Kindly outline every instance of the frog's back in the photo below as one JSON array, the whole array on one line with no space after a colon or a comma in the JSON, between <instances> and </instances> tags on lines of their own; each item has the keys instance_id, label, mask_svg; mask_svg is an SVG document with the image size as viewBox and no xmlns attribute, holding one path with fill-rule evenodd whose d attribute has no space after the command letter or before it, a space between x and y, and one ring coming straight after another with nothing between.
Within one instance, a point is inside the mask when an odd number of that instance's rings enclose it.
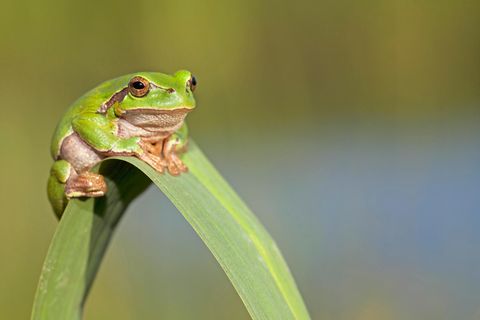
<instances>
[{"instance_id":1,"label":"frog's back","mask_svg":"<svg viewBox=\"0 0 480 320\"><path fill-rule=\"evenodd\" d=\"M124 76L107 81L94 88L75 101L68 109L58 124L52 138L51 147L51 154L54 159L56 159L60 151L61 145L64 138L73 133L72 122L74 118L84 113L96 113L97 111L104 102L108 101L112 95L122 89L131 77L133 75L129 74Z\"/></svg>"}]
</instances>

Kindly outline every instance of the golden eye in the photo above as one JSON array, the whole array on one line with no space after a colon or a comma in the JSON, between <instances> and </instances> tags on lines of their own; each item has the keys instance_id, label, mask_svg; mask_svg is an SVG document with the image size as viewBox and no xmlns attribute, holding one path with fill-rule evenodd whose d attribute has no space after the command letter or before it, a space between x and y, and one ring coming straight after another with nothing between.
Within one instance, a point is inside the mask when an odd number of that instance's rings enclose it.
<instances>
[{"instance_id":1,"label":"golden eye","mask_svg":"<svg viewBox=\"0 0 480 320\"><path fill-rule=\"evenodd\" d=\"M197 85L197 81L195 77L192 75L190 79L188 81L188 85L191 91L193 92L195 89Z\"/></svg>"},{"instance_id":2,"label":"golden eye","mask_svg":"<svg viewBox=\"0 0 480 320\"><path fill-rule=\"evenodd\" d=\"M133 96L138 97L142 97L146 95L149 91L150 87L150 83L145 79L141 77L138 76L131 79L128 86L129 91Z\"/></svg>"}]
</instances>

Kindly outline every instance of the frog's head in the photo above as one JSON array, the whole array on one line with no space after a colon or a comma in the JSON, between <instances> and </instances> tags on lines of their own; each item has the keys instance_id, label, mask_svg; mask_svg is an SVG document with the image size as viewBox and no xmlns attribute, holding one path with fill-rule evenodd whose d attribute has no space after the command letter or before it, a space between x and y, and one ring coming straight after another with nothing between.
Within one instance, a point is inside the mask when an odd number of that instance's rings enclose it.
<instances>
[{"instance_id":1,"label":"frog's head","mask_svg":"<svg viewBox=\"0 0 480 320\"><path fill-rule=\"evenodd\" d=\"M184 119L188 112L195 108L195 102L193 94L197 83L196 79L190 72L182 70L177 72L173 75L150 72L142 72L129 75L118 79L121 83L121 89L113 94L100 108L99 112L106 112L111 106L116 116L124 119L136 126L151 130L165 130L172 131L178 129L182 124Z\"/></svg>"}]
</instances>

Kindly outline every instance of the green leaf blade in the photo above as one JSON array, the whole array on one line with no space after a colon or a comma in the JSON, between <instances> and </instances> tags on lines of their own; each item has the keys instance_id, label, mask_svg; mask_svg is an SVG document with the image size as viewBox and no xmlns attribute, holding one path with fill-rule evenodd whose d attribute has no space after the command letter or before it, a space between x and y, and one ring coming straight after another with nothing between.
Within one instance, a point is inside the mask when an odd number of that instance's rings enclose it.
<instances>
[{"instance_id":1,"label":"green leaf blade","mask_svg":"<svg viewBox=\"0 0 480 320\"><path fill-rule=\"evenodd\" d=\"M188 151L183 158L189 169L189 173L176 177L165 174L160 174L140 160L130 157L121 157L103 162L117 162L121 160L129 163L140 170L163 191L179 210L204 242L222 267L243 301L248 311L253 319L309 319L308 313L288 268L275 243L257 219L210 163L195 144L191 143ZM101 221L74 221L80 230L79 222L88 230L96 227L97 235L91 239L98 238L96 245L90 245L90 249L95 248L96 255L82 268L76 270L84 275L84 283L75 282L77 294L71 298L77 302L77 318L81 312L81 306L117 222L133 196L128 194L128 189L123 194L114 188L107 197L107 202L113 202L102 207L108 212L92 214ZM90 199L86 201L71 201L67 209L66 216L62 219L45 264L46 266L56 241L60 241L62 224L75 223L66 219L78 219L76 211L89 210L96 211L91 206L100 200ZM113 185L122 186L126 181L118 180ZM36 301L41 296L41 280ZM126 199L117 203L108 200L113 199ZM56 259L64 258L59 250ZM114 222L100 224L105 219ZM79 294L83 299L78 304ZM35 316L35 307L33 319L42 319ZM118 209L112 211L111 204ZM88 207L77 208L78 204Z\"/></svg>"}]
</instances>

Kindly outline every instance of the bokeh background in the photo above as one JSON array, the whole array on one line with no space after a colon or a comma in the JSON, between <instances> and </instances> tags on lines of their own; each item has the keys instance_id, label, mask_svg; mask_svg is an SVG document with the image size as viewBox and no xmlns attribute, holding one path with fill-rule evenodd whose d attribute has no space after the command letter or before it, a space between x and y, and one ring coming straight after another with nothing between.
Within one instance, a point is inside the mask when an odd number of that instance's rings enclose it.
<instances>
[{"instance_id":1,"label":"bokeh background","mask_svg":"<svg viewBox=\"0 0 480 320\"><path fill-rule=\"evenodd\" d=\"M57 223L46 199L45 186L50 164L49 143L55 124L72 101L103 80L138 70L171 72L185 68L194 72L200 82L197 90L198 108L188 118L192 136L266 226L277 241L295 277L313 319L480 319L480 125L480 1L456 1L368 0L364 1L302 0L287 2L246 0L224 1L35 1L1 1L0 22L0 148L0 260L0 318L5 319L28 319L43 260ZM86 305L85 319L249 319L243 305L216 262L180 214L159 191L151 188L133 204L119 227Z\"/></svg>"}]
</instances>

